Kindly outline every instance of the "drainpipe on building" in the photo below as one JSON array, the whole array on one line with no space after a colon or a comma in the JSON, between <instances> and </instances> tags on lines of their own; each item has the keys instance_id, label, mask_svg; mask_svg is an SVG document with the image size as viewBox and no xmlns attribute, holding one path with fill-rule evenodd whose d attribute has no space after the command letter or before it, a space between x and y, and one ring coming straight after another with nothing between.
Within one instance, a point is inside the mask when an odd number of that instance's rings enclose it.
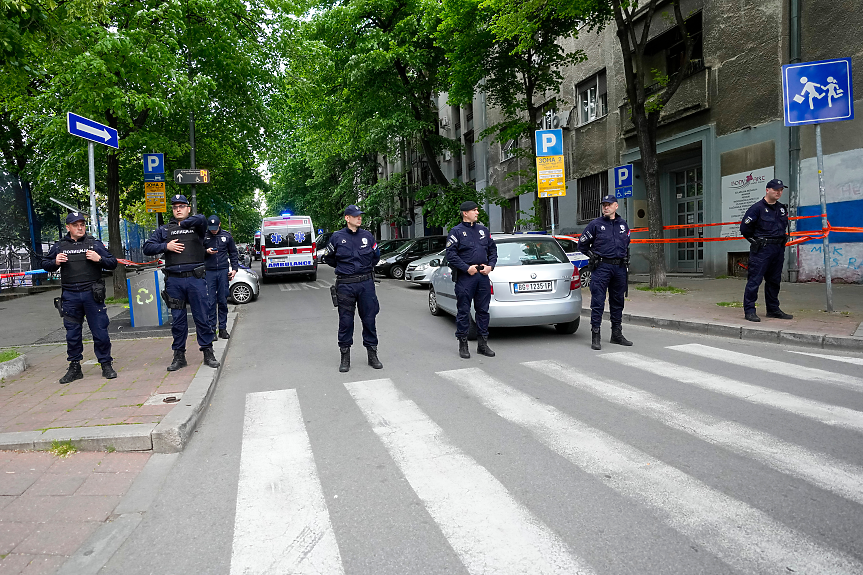
<instances>
[{"instance_id":1,"label":"drainpipe on building","mask_svg":"<svg viewBox=\"0 0 863 575\"><path fill-rule=\"evenodd\" d=\"M797 216L800 196L800 126L791 126L789 134L789 179L792 185L789 203L789 211L792 216ZM789 63L793 64L801 62L801 37L800 14L800 0L790 0L789 37ZM798 279L799 244L791 248L788 268L789 282L796 283ZM796 231L796 220L792 220L790 224L791 231Z\"/></svg>"}]
</instances>

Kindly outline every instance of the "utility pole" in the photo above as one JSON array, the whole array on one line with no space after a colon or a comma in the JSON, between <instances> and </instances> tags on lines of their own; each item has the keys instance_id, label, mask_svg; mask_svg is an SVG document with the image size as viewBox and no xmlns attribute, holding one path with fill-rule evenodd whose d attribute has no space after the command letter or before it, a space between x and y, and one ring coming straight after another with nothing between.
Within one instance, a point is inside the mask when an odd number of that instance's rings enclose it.
<instances>
[{"instance_id":1,"label":"utility pole","mask_svg":"<svg viewBox=\"0 0 863 575\"><path fill-rule=\"evenodd\" d=\"M190 169L196 169L195 150L195 124L194 113L192 110L190 113L189 127L190 139ZM191 196L192 215L197 214L196 185L192 183L191 188Z\"/></svg>"}]
</instances>

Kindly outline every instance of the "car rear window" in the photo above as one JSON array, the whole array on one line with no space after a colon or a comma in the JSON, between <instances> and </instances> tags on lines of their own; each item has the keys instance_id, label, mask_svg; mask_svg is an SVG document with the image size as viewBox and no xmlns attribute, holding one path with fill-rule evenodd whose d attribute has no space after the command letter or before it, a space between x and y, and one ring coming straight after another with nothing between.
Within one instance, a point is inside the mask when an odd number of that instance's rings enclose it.
<instances>
[{"instance_id":1,"label":"car rear window","mask_svg":"<svg viewBox=\"0 0 863 575\"><path fill-rule=\"evenodd\" d=\"M271 248L300 247L311 246L314 239L312 235L309 231L298 228L281 228L275 230L271 229L263 236L266 247Z\"/></svg>"},{"instance_id":2,"label":"car rear window","mask_svg":"<svg viewBox=\"0 0 863 575\"><path fill-rule=\"evenodd\" d=\"M575 252L579 251L576 242L570 239L556 238L558 242L561 246L566 252Z\"/></svg>"},{"instance_id":3,"label":"car rear window","mask_svg":"<svg viewBox=\"0 0 863 575\"><path fill-rule=\"evenodd\" d=\"M569 263L569 259L556 241L549 239L532 239L530 240L502 240L497 242L498 259L497 266L538 265L546 264Z\"/></svg>"}]
</instances>

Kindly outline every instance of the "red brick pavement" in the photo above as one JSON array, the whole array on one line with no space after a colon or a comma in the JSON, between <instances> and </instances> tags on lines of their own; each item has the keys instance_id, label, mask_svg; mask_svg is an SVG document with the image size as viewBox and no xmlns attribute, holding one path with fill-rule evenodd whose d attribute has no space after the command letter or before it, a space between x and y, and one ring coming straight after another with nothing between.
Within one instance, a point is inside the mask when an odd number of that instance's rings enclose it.
<instances>
[{"instance_id":1,"label":"red brick pavement","mask_svg":"<svg viewBox=\"0 0 863 575\"><path fill-rule=\"evenodd\" d=\"M170 404L143 405L153 394L184 393L194 376L201 360L193 334L187 346L188 367L172 373L165 369L172 359L171 340L167 338L132 339L114 341L112 352L118 377L112 380L102 379L99 364L82 365L85 378L62 386L58 382L68 367L65 344L23 347L18 350L27 355L30 365L22 374L0 381L0 433L74 427L158 423L174 406ZM91 346L85 345L85 361L95 360Z\"/></svg>"},{"instance_id":2,"label":"red brick pavement","mask_svg":"<svg viewBox=\"0 0 863 575\"><path fill-rule=\"evenodd\" d=\"M110 515L150 457L150 453L113 453L81 452L62 458L46 452L0 452L0 575L52 575Z\"/></svg>"}]
</instances>

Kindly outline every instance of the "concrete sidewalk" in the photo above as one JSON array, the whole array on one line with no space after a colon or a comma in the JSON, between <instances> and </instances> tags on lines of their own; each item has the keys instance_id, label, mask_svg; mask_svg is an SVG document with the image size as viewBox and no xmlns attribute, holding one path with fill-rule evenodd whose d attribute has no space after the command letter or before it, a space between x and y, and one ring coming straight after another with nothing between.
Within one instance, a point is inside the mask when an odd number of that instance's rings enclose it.
<instances>
[{"instance_id":1,"label":"concrete sidewalk","mask_svg":"<svg viewBox=\"0 0 863 575\"><path fill-rule=\"evenodd\" d=\"M686 277L668 277L668 285L683 289L685 293L659 293L639 290L648 284L631 282L624 312L624 322L661 328L709 334L734 338L819 347L863 351L863 284L833 284L834 313L826 313L826 293L824 284L812 283L782 284L779 296L782 310L795 316L792 320L771 319L766 317L762 286L756 311L763 321L756 323L745 320L741 303L746 282L739 278L705 279ZM590 291L583 288L583 316L590 317Z\"/></svg>"}]
</instances>

